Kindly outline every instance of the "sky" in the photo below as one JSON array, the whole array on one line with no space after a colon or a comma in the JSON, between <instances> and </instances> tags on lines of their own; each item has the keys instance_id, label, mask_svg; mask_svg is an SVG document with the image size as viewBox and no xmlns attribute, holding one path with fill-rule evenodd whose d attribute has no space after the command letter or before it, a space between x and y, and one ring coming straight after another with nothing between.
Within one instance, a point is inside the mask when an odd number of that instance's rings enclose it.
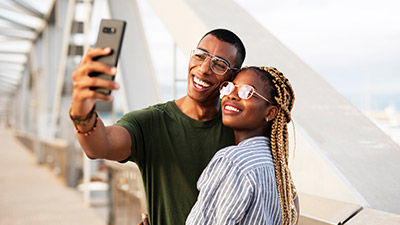
<instances>
[{"instance_id":1,"label":"sky","mask_svg":"<svg viewBox=\"0 0 400 225\"><path fill-rule=\"evenodd\" d=\"M278 1L266 0L232 0L244 8L270 32L337 90L352 102L355 106L364 111L382 110L392 105L399 112L400 110L400 13L398 13L400 6L400 0L329 0L282 0ZM142 17L144 28L156 73L161 88L163 101L173 99L171 88L173 80L173 39L169 34L162 22L151 8L147 0L137 0ZM178 89L176 97L183 96L186 92L186 81L188 60L178 48L177 75L179 79L184 80L177 83ZM30 44L20 42L13 44L3 42L0 46L2 50L25 51L30 48ZM51 0L43 0L37 7L48 5ZM78 11L77 15L85 15L88 13ZM93 29L97 30L98 24L93 23ZM24 58L15 60L26 61L26 57ZM96 3L107 1L96 0ZM7 1L0 0L3 5ZM36 4L34 0L28 4ZM103 10L100 15L105 15ZM90 38L95 39L96 35ZM10 56L6 56L9 61Z\"/></svg>"},{"instance_id":2,"label":"sky","mask_svg":"<svg viewBox=\"0 0 400 225\"><path fill-rule=\"evenodd\" d=\"M326 1L309 0L301 1L294 0L272 1L246 0L236 0L239 4L253 15L258 21L301 58L334 87L362 110L369 110L391 104L400 109L400 15L398 11L400 7L400 1L393 0L373 1L348 0Z\"/></svg>"},{"instance_id":3,"label":"sky","mask_svg":"<svg viewBox=\"0 0 400 225\"><path fill-rule=\"evenodd\" d=\"M278 1L264 0L235 0L267 29L329 83L362 111L382 110L390 105L400 111L400 12L400 0L384 0L378 1L366 0L338 0L334 1L318 0L282 0ZM171 55L173 48L173 38L164 34L162 40L153 32L168 33L166 29L145 0L138 0L153 59L157 64L156 72L161 86L172 82L172 61L156 59L159 57L164 59ZM178 68L178 76L186 78L187 61L181 53ZM160 53L159 48L167 48L166 53ZM166 93L163 98L170 99L171 95ZM181 82L181 87L185 87L187 83ZM178 96L185 93L181 91Z\"/></svg>"}]
</instances>

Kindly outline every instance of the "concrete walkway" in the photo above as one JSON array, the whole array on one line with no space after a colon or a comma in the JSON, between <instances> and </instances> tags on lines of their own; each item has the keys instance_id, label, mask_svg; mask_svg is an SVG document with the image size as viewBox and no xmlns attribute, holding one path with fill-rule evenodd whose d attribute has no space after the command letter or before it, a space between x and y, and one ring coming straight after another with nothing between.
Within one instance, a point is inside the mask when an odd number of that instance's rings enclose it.
<instances>
[{"instance_id":1,"label":"concrete walkway","mask_svg":"<svg viewBox=\"0 0 400 225\"><path fill-rule=\"evenodd\" d=\"M38 165L34 154L15 139L11 130L1 127L0 130L0 225L103 225L107 223L97 215L94 210L84 204L79 194L76 190L67 187L45 166Z\"/></svg>"}]
</instances>

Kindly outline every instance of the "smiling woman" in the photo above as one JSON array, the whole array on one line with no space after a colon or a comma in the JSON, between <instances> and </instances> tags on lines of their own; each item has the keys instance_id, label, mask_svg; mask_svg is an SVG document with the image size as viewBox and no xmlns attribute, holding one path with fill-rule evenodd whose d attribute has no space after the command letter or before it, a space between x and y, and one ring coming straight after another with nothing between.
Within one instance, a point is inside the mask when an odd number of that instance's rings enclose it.
<instances>
[{"instance_id":1,"label":"smiling woman","mask_svg":"<svg viewBox=\"0 0 400 225\"><path fill-rule=\"evenodd\" d=\"M296 224L299 214L297 195L288 166L288 138L287 123L290 122L294 99L294 92L287 78L275 68L255 67L246 67L239 72L233 82L224 82L221 86L220 90L222 101L223 123L234 130L236 145L227 147L217 152L204 171L198 181L199 196L187 219L186 224L280 224Z\"/></svg>"}]
</instances>

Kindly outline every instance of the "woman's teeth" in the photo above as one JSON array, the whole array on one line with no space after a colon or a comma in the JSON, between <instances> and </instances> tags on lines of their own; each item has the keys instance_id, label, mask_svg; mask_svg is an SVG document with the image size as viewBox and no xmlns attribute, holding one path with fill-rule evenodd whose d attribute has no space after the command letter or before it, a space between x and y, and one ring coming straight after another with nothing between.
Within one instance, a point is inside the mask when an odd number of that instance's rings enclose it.
<instances>
[{"instance_id":1,"label":"woman's teeth","mask_svg":"<svg viewBox=\"0 0 400 225\"><path fill-rule=\"evenodd\" d=\"M239 112L240 112L240 110L232 106L228 106L230 105L226 106L225 105L225 109L230 111Z\"/></svg>"}]
</instances>

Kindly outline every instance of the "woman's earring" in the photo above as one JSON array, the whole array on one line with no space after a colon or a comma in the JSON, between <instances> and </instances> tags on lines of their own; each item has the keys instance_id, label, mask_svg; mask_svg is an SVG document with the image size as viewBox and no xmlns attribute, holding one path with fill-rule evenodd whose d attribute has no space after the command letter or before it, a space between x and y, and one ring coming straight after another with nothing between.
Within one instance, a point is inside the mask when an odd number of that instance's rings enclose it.
<instances>
[{"instance_id":1,"label":"woman's earring","mask_svg":"<svg viewBox=\"0 0 400 225\"><path fill-rule=\"evenodd\" d=\"M268 117L265 118L265 119L268 124L269 119L268 121Z\"/></svg>"}]
</instances>

